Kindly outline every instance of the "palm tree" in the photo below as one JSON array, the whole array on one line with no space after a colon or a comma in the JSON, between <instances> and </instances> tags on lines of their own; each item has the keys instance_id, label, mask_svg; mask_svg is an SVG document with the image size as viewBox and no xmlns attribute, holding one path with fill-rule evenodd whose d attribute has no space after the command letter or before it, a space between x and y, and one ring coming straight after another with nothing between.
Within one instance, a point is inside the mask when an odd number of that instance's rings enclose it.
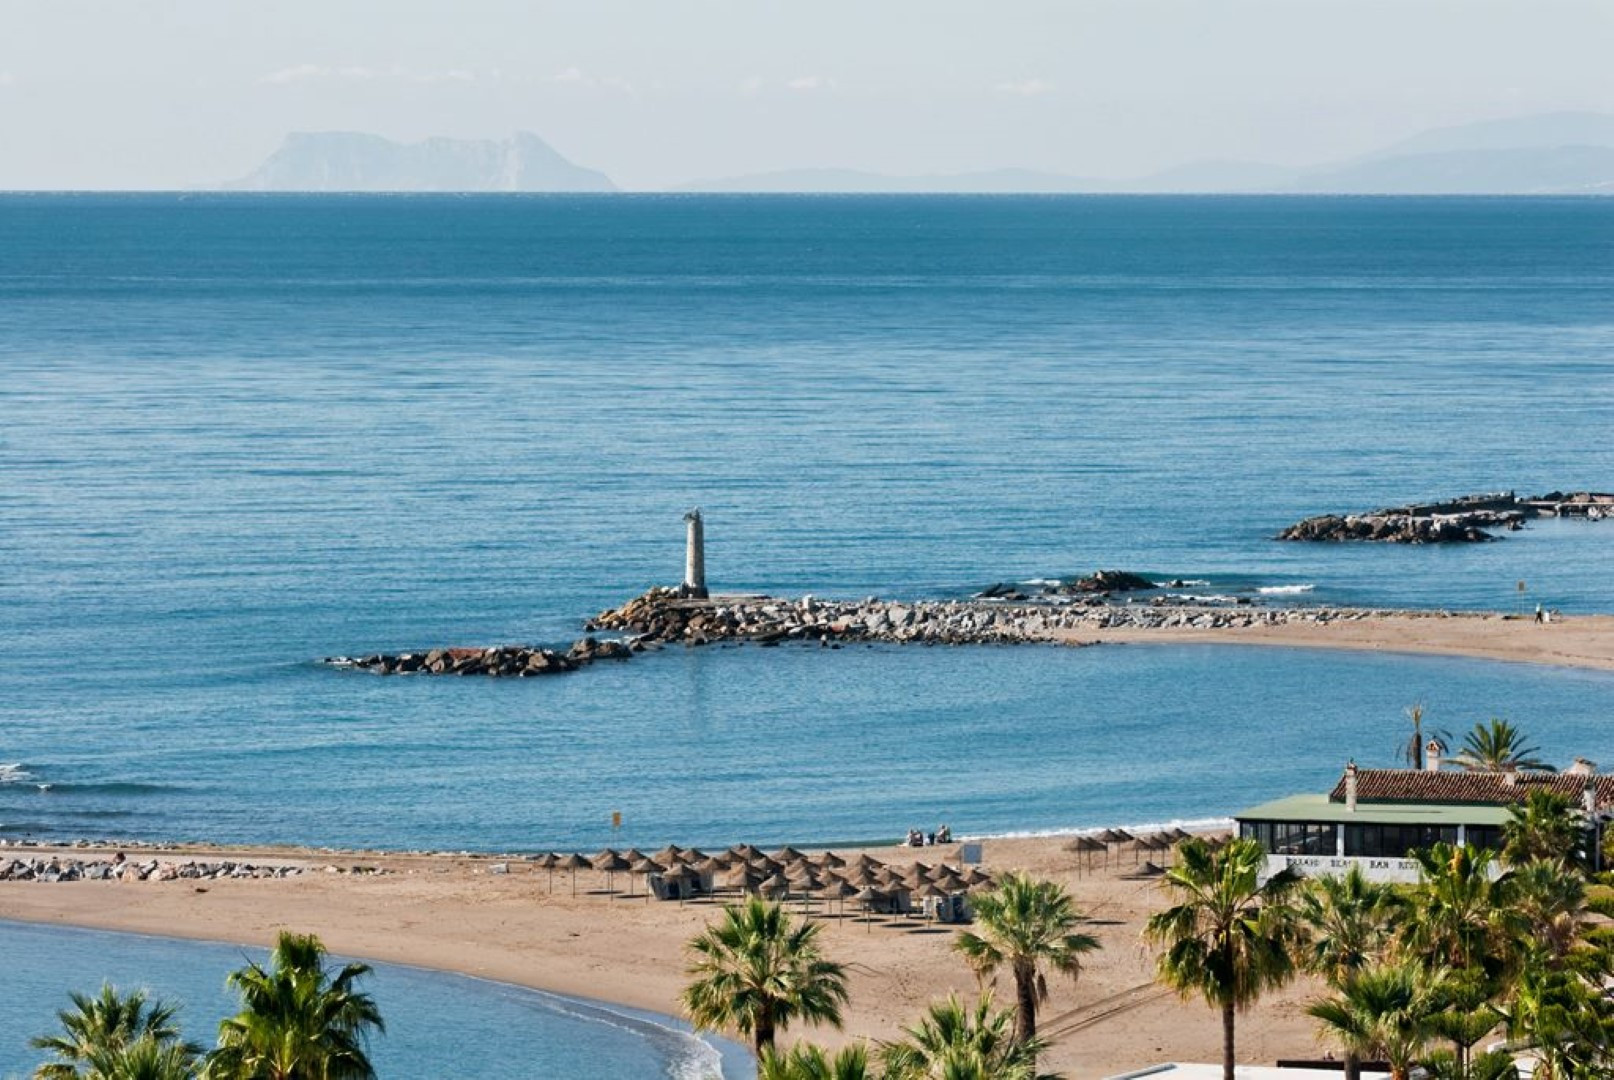
<instances>
[{"instance_id":1,"label":"palm tree","mask_svg":"<svg viewBox=\"0 0 1614 1080\"><path fill-rule=\"evenodd\" d=\"M1588 982L1582 975L1538 963L1525 963L1517 978L1507 1007L1499 1010L1510 1038L1529 1045L1537 1059L1533 1074L1541 1080L1566 1080L1570 1078L1607 1076L1614 1065L1614 1009L1599 983Z\"/></svg>"},{"instance_id":2,"label":"palm tree","mask_svg":"<svg viewBox=\"0 0 1614 1080\"><path fill-rule=\"evenodd\" d=\"M1295 919L1288 900L1300 879L1287 869L1260 883L1267 854L1258 839L1234 839L1215 852L1198 837L1181 842L1177 865L1166 872L1162 883L1178 902L1149 918L1145 938L1166 947L1158 960L1157 977L1186 998L1197 995L1221 1012L1223 1031L1223 1080L1233 1080L1235 1063L1235 1012L1254 1003L1265 990L1285 984L1294 974Z\"/></svg>"},{"instance_id":3,"label":"palm tree","mask_svg":"<svg viewBox=\"0 0 1614 1080\"><path fill-rule=\"evenodd\" d=\"M757 1080L873 1080L873 1074L869 1071L867 1050L861 1044L844 1047L833 1055L828 1055L823 1048L805 1043L797 1043L787 1052L781 1053L770 1047L764 1050L760 1058Z\"/></svg>"},{"instance_id":4,"label":"palm tree","mask_svg":"<svg viewBox=\"0 0 1614 1080\"><path fill-rule=\"evenodd\" d=\"M1412 769L1423 770L1426 766L1425 754L1427 745L1432 740L1443 753L1449 747L1450 737L1446 732L1439 730L1431 730L1426 738L1422 723L1424 712L1422 703L1416 703L1406 709L1406 714L1412 725L1412 733L1407 743L1402 747L1399 755Z\"/></svg>"},{"instance_id":5,"label":"palm tree","mask_svg":"<svg viewBox=\"0 0 1614 1080\"><path fill-rule=\"evenodd\" d=\"M1465 735L1463 747L1453 760L1467 771L1555 771L1551 765L1534 756L1540 752L1538 747L1525 744L1524 733L1505 720L1492 718L1488 723L1478 723Z\"/></svg>"},{"instance_id":6,"label":"palm tree","mask_svg":"<svg viewBox=\"0 0 1614 1080\"><path fill-rule=\"evenodd\" d=\"M983 992L973 1007L967 1006L954 995L932 1004L918 1025L905 1029L906 1039L882 1046L881 1055L884 1080L1046 1080L1036 1069L1035 1060L1045 1045L1035 1038L1025 1042L1012 1030L1016 1022L1014 1009L995 1010L990 991Z\"/></svg>"},{"instance_id":7,"label":"palm tree","mask_svg":"<svg viewBox=\"0 0 1614 1080\"><path fill-rule=\"evenodd\" d=\"M1045 965L1075 981L1080 976L1082 955L1102 947L1094 936L1076 931L1083 919L1066 890L1055 882L1034 880L1026 874L1017 872L1004 875L995 887L972 899L972 916L980 932L964 931L955 939L955 946L981 979L988 979L1006 967L1013 975L1016 992L1016 1039L1027 1044L1036 1039L1036 1010L1047 997L1047 982L1041 968Z\"/></svg>"},{"instance_id":8,"label":"palm tree","mask_svg":"<svg viewBox=\"0 0 1614 1080\"><path fill-rule=\"evenodd\" d=\"M1353 864L1344 876L1324 875L1308 881L1297 897L1296 914L1303 932L1303 948L1298 958L1306 969L1321 977L1329 987L1338 991L1366 966L1383 960L1392 940L1392 929L1402 909L1400 894L1390 885L1368 881L1360 866ZM1357 1080L1360 1061L1347 1043L1344 1058L1345 1080Z\"/></svg>"},{"instance_id":9,"label":"palm tree","mask_svg":"<svg viewBox=\"0 0 1614 1080\"><path fill-rule=\"evenodd\" d=\"M1441 1008L1442 971L1428 972L1414 959L1378 964L1359 971L1333 996L1310 1003L1306 1010L1351 1053L1360 1058L1382 1057L1390 1067L1390 1080L1406 1080L1433 1034L1432 1021Z\"/></svg>"},{"instance_id":10,"label":"palm tree","mask_svg":"<svg viewBox=\"0 0 1614 1080\"><path fill-rule=\"evenodd\" d=\"M226 982L241 994L242 1012L221 1022L218 1047L207 1057L206 1074L209 1080L374 1080L375 1072L367 1054L370 1034L386 1030L373 998L353 987L373 970L363 963L348 963L332 978L324 963L327 952L316 936L281 932L271 955L268 970L254 962L228 975Z\"/></svg>"},{"instance_id":11,"label":"palm tree","mask_svg":"<svg viewBox=\"0 0 1614 1080\"><path fill-rule=\"evenodd\" d=\"M1490 872L1495 852L1466 845L1459 846L1438 842L1425 849L1414 849L1409 853L1418 862L1421 880L1412 893L1412 918L1402 932L1408 944L1432 956L1436 962L1459 972L1482 967L1493 976L1505 965L1507 946L1517 938L1518 917L1505 897L1511 880L1507 873L1493 879Z\"/></svg>"},{"instance_id":12,"label":"palm tree","mask_svg":"<svg viewBox=\"0 0 1614 1080\"><path fill-rule=\"evenodd\" d=\"M1585 879L1559 861L1535 860L1513 870L1510 876L1509 905L1516 916L1525 941L1551 966L1560 966L1579 942L1588 924L1588 899Z\"/></svg>"},{"instance_id":13,"label":"palm tree","mask_svg":"<svg viewBox=\"0 0 1614 1080\"><path fill-rule=\"evenodd\" d=\"M35 1080L67 1080L86 1075L79 1067L101 1051L116 1050L144 1039L160 1044L178 1044L193 1056L201 1051L195 1044L180 1043L180 1031L176 1022L178 1006L160 1000L148 1002L147 992L141 989L121 996L113 985L106 983L94 997L76 992L69 994L75 1010L57 1012L63 1034L36 1037L30 1041L33 1047L53 1053L58 1060L38 1066L34 1073Z\"/></svg>"},{"instance_id":14,"label":"palm tree","mask_svg":"<svg viewBox=\"0 0 1614 1080\"><path fill-rule=\"evenodd\" d=\"M794 921L781 905L753 897L741 905L726 905L722 920L695 937L688 946L693 958L687 972L694 980L683 990L682 1003L691 1021L702 1030L732 1029L752 1037L753 1047L759 1057L774 1044L776 1031L797 1020L841 1026L841 1008L848 1000L844 967L825 958L818 944L819 925Z\"/></svg>"},{"instance_id":15,"label":"palm tree","mask_svg":"<svg viewBox=\"0 0 1614 1080\"><path fill-rule=\"evenodd\" d=\"M95 1080L195 1080L200 1059L193 1046L181 1042L160 1040L147 1035L125 1045L101 1048L88 1058L89 1074Z\"/></svg>"},{"instance_id":16,"label":"palm tree","mask_svg":"<svg viewBox=\"0 0 1614 1080\"><path fill-rule=\"evenodd\" d=\"M1533 860L1574 860L1584 839L1585 826L1575 802L1565 795L1549 790L1531 790L1524 803L1507 807L1508 819L1503 826L1503 859L1513 866Z\"/></svg>"}]
</instances>

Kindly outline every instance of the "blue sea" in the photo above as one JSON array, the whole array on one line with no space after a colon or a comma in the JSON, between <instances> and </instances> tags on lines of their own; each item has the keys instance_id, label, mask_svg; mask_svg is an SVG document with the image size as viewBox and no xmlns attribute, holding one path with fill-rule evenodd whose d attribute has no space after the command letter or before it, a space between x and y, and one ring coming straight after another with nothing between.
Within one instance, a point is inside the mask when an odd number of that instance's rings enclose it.
<instances>
[{"instance_id":1,"label":"blue sea","mask_svg":"<svg viewBox=\"0 0 1614 1080\"><path fill-rule=\"evenodd\" d=\"M1119 569L1195 581L1194 592L1289 601L1465 609L1614 611L1614 523L1542 522L1493 544L1442 548L1281 545L1270 536L1298 517L1481 490L1614 489L1614 199L734 197L314 197L183 195L0 195L0 641L0 838L159 838L486 850L842 841L893 837L912 826L985 834L1225 817L1246 803L1331 785L1345 760L1389 764L1415 701L1437 728L1503 715L1524 727L1550 758L1614 761L1614 675L1457 660L1200 646L669 650L563 677L528 680L388 678L321 667L322 656L456 644L569 643L589 615L681 574L684 510L706 511L709 578L716 589L898 598L967 596L985 585Z\"/></svg>"}]
</instances>

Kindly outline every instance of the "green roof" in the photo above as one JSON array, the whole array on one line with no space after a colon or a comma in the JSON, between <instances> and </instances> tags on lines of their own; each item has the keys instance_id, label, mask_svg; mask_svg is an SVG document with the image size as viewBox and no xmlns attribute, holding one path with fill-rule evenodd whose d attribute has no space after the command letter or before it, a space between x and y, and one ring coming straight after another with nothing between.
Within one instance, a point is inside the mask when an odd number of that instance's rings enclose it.
<instances>
[{"instance_id":1,"label":"green roof","mask_svg":"<svg viewBox=\"0 0 1614 1080\"><path fill-rule=\"evenodd\" d=\"M1510 818L1506 806L1418 803L1359 803L1354 811L1341 802L1332 802L1326 794L1293 795L1236 813L1237 821L1260 821L1307 822L1323 824L1389 824L1446 826L1467 825L1500 826Z\"/></svg>"}]
</instances>

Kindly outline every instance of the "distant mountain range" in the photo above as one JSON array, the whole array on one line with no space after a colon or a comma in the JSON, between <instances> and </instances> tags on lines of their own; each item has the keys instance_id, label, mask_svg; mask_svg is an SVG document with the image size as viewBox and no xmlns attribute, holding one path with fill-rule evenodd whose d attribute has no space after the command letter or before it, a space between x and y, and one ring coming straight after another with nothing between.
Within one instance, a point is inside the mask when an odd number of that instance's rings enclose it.
<instances>
[{"instance_id":1,"label":"distant mountain range","mask_svg":"<svg viewBox=\"0 0 1614 1080\"><path fill-rule=\"evenodd\" d=\"M224 186L229 190L325 192L612 192L617 188L604 173L574 165L537 136L525 132L503 141L432 138L416 144L400 144L375 135L356 133L291 133L277 151L247 177Z\"/></svg>"},{"instance_id":2,"label":"distant mountain range","mask_svg":"<svg viewBox=\"0 0 1614 1080\"><path fill-rule=\"evenodd\" d=\"M1005 193L1546 194L1614 194L1614 115L1566 112L1504 119L1431 130L1360 157L1300 169L1243 161L1200 161L1129 180L1098 179L1021 169L1003 169L959 174L903 176L834 168L797 169L698 181L673 189L690 192L822 193ZM223 187L230 190L336 192L610 192L618 189L604 173L573 164L534 134L522 133L502 142L433 138L417 144L400 144L374 135L332 132L294 134L251 175Z\"/></svg>"},{"instance_id":3,"label":"distant mountain range","mask_svg":"<svg viewBox=\"0 0 1614 1080\"><path fill-rule=\"evenodd\" d=\"M707 192L1104 193L1509 194L1614 194L1614 116L1592 113L1555 113L1480 122L1428 131L1362 157L1304 168L1239 161L1202 161L1135 178L1101 179L1013 169L945 175L897 176L833 169L790 170L694 182L678 190Z\"/></svg>"}]
</instances>

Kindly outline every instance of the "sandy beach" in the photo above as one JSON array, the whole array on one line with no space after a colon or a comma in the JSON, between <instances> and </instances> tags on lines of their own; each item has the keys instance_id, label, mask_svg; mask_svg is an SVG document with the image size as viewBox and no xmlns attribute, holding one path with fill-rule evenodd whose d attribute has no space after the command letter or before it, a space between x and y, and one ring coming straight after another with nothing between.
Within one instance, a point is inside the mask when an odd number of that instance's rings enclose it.
<instances>
[{"instance_id":1,"label":"sandy beach","mask_svg":"<svg viewBox=\"0 0 1614 1080\"><path fill-rule=\"evenodd\" d=\"M1271 626L1204 628L1098 629L1063 633L1063 639L1073 643L1179 644L1184 643L1229 644L1458 656L1498 661L1608 670L1614 670L1614 615L1562 616L1546 624L1535 623L1532 616L1487 615L1446 615L1436 612L1402 612L1390 614L1368 614L1325 622L1297 622Z\"/></svg>"},{"instance_id":2,"label":"sandy beach","mask_svg":"<svg viewBox=\"0 0 1614 1080\"><path fill-rule=\"evenodd\" d=\"M720 911L712 901L681 905L628 895L625 875L617 875L615 895L605 894L605 875L581 870L575 899L567 872L554 874L515 861L507 874L492 873L490 857L306 853L267 850L231 852L257 860L376 865L395 872L375 877L316 872L282 880L142 882L0 883L0 918L264 945L282 928L314 931L337 953L460 972L673 1014L683 982L683 944ZM1152 983L1152 954L1140 939L1143 921L1163 900L1157 880L1127 880L1136 867L1130 852L1087 872L1065 848L1068 838L985 840L985 867L995 871L1019 867L1065 883L1077 898L1103 944L1077 983L1053 982L1041 1026L1056 1041L1046 1063L1074 1077L1102 1076L1164 1060L1218 1060L1220 1031L1216 1015L1199 1003L1183 1003ZM950 947L956 930L911 919L860 921L854 910L847 918L827 918L826 949L851 970L851 998L844 1033L805 1030L795 1033L828 1042L895 1037L931 1000L952 991L972 995L976 980ZM1318 1052L1311 1025L1295 1008L1312 990L1300 983L1241 1019L1240 1058L1251 1063ZM938 861L957 852L951 847L870 850L891 862Z\"/></svg>"}]
</instances>

